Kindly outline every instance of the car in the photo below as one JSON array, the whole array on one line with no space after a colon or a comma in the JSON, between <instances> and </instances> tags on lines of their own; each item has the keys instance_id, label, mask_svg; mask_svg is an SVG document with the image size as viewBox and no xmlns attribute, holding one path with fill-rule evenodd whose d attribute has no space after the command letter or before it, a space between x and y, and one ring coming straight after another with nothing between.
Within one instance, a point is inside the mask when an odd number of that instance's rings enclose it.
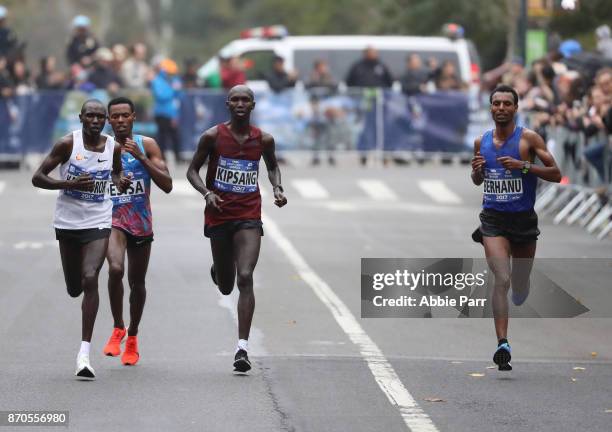
<instances>
[{"instance_id":1,"label":"car","mask_svg":"<svg viewBox=\"0 0 612 432\"><path fill-rule=\"evenodd\" d=\"M208 60L200 69L198 73L202 80L219 71L219 58L239 57L244 65L248 85L255 90L264 90L268 88L263 76L271 70L274 57L279 56L285 60L285 68L289 71L296 70L299 80L306 82L316 60L325 60L329 65L330 72L336 81L341 82L345 79L352 64L361 58L363 50L369 46L378 50L380 59L387 65L396 81L404 74L407 56L414 53L419 54L424 62L433 57L440 65L443 61L452 60L460 74L460 78L474 90L480 87L480 60L474 44L461 36L463 32L461 28L453 24L445 26L448 37L349 35L341 36L290 36L283 26L260 27L242 32L241 37L225 45L215 57Z\"/></svg>"}]
</instances>

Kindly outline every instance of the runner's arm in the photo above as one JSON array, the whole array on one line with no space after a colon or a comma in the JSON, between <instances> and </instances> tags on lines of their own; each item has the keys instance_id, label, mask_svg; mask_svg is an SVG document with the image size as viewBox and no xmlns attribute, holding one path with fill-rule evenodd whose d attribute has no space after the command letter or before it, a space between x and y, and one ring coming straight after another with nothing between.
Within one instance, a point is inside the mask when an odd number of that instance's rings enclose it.
<instances>
[{"instance_id":1,"label":"runner's arm","mask_svg":"<svg viewBox=\"0 0 612 432\"><path fill-rule=\"evenodd\" d=\"M127 177L123 177L123 168L121 158L121 148L120 143L114 142L113 157L111 176L112 181L121 193L125 192L130 185L132 181Z\"/></svg>"},{"instance_id":2,"label":"runner's arm","mask_svg":"<svg viewBox=\"0 0 612 432\"><path fill-rule=\"evenodd\" d=\"M483 183L484 179L483 170L485 162L484 157L480 153L480 147L482 136L479 137L474 140L474 156L472 159L472 166L471 179L475 185L479 185Z\"/></svg>"},{"instance_id":3,"label":"runner's arm","mask_svg":"<svg viewBox=\"0 0 612 432\"><path fill-rule=\"evenodd\" d=\"M216 139L217 131L215 127L208 130L201 136L196 150L187 171L187 178L193 187L204 196L210 191L207 188L199 173L200 169L209 157L213 150Z\"/></svg>"},{"instance_id":4,"label":"runner's arm","mask_svg":"<svg viewBox=\"0 0 612 432\"><path fill-rule=\"evenodd\" d=\"M544 166L532 164L529 169L533 174L545 180L558 183L561 179L561 173L554 159L553 155L549 152L543 139L540 135L533 131L527 130L525 135L529 143L529 147L533 150L535 154L542 162Z\"/></svg>"},{"instance_id":5,"label":"runner's arm","mask_svg":"<svg viewBox=\"0 0 612 432\"><path fill-rule=\"evenodd\" d=\"M146 156L140 160L141 164L146 168L155 184L166 193L170 193L172 189L172 178L169 173L167 166L162 156L161 150L156 142L153 138L145 137L147 138L143 138L143 145L145 150Z\"/></svg>"},{"instance_id":6,"label":"runner's arm","mask_svg":"<svg viewBox=\"0 0 612 432\"><path fill-rule=\"evenodd\" d=\"M282 207L287 203L287 199L284 195L284 190L281 184L281 174L275 154L275 143L273 137L269 134L263 133L262 139L263 151L263 157L267 168L269 181L272 185L275 199L275 203L278 207Z\"/></svg>"},{"instance_id":7,"label":"runner's arm","mask_svg":"<svg viewBox=\"0 0 612 432\"><path fill-rule=\"evenodd\" d=\"M44 189L52 190L65 189L84 189L82 190L92 189L94 185L93 179L87 175L82 175L73 180L58 180L49 176L49 173L55 169L59 165L66 162L70 158L73 142L71 133L60 139L53 147L49 154L45 158L39 167L35 172L32 178L32 182L33 186Z\"/></svg>"}]
</instances>

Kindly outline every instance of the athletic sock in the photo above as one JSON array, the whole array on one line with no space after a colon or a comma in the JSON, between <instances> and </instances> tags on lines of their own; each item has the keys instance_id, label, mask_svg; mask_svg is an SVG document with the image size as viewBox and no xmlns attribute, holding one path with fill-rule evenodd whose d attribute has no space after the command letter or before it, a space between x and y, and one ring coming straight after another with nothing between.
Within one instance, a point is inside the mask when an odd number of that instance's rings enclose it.
<instances>
[{"instance_id":1,"label":"athletic sock","mask_svg":"<svg viewBox=\"0 0 612 432\"><path fill-rule=\"evenodd\" d=\"M82 355L89 355L90 351L90 342L82 341L81 344L79 352L79 356Z\"/></svg>"},{"instance_id":2,"label":"athletic sock","mask_svg":"<svg viewBox=\"0 0 612 432\"><path fill-rule=\"evenodd\" d=\"M499 346L505 343L506 343L507 345L508 341L506 338L500 338L498 342L498 346Z\"/></svg>"},{"instance_id":3,"label":"athletic sock","mask_svg":"<svg viewBox=\"0 0 612 432\"><path fill-rule=\"evenodd\" d=\"M248 340L244 339L239 339L237 346L236 352L241 349L245 351L248 351Z\"/></svg>"}]
</instances>

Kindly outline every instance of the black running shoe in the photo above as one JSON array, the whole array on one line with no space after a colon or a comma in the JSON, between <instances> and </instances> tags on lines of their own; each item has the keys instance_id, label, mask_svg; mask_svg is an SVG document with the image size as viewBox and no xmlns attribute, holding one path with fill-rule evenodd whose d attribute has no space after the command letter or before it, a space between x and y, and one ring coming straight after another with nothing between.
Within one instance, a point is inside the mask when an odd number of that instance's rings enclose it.
<instances>
[{"instance_id":1,"label":"black running shoe","mask_svg":"<svg viewBox=\"0 0 612 432\"><path fill-rule=\"evenodd\" d=\"M247 352L243 349L239 349L236 353L233 365L234 367L234 371L244 373L251 369L251 364L248 358Z\"/></svg>"},{"instance_id":2,"label":"black running shoe","mask_svg":"<svg viewBox=\"0 0 612 432\"><path fill-rule=\"evenodd\" d=\"M215 266L213 265L215 264L211 265L210 272L211 277L215 285L218 285L216 277Z\"/></svg>"},{"instance_id":3,"label":"black running shoe","mask_svg":"<svg viewBox=\"0 0 612 432\"><path fill-rule=\"evenodd\" d=\"M511 357L511 349L509 343L501 343L498 347L495 353L494 352L493 360L496 365L498 365L498 370L503 371L507 371L512 370L512 366L510 365Z\"/></svg>"}]
</instances>

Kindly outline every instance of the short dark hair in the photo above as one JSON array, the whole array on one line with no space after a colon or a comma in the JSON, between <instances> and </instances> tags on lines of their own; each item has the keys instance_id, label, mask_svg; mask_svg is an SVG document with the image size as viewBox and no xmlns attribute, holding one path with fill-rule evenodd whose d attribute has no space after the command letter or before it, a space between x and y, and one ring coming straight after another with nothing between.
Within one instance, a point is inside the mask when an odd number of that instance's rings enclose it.
<instances>
[{"instance_id":1,"label":"short dark hair","mask_svg":"<svg viewBox=\"0 0 612 432\"><path fill-rule=\"evenodd\" d=\"M499 85L490 93L490 97L489 99L490 103L492 103L492 99L495 93L511 93L513 96L515 106L516 105L518 105L518 101L519 99L518 94L514 88L510 86L506 85Z\"/></svg>"},{"instance_id":2,"label":"short dark hair","mask_svg":"<svg viewBox=\"0 0 612 432\"><path fill-rule=\"evenodd\" d=\"M135 106L132 100L126 97L119 97L112 99L108 104L107 109L109 114L110 114L111 106L116 105L125 104L129 105L132 113L135 112Z\"/></svg>"},{"instance_id":3,"label":"short dark hair","mask_svg":"<svg viewBox=\"0 0 612 432\"><path fill-rule=\"evenodd\" d=\"M104 105L100 100L96 99L87 99L83 104L81 110L81 114L84 114L85 110L88 105L97 105L102 107L103 109L104 107Z\"/></svg>"}]
</instances>

